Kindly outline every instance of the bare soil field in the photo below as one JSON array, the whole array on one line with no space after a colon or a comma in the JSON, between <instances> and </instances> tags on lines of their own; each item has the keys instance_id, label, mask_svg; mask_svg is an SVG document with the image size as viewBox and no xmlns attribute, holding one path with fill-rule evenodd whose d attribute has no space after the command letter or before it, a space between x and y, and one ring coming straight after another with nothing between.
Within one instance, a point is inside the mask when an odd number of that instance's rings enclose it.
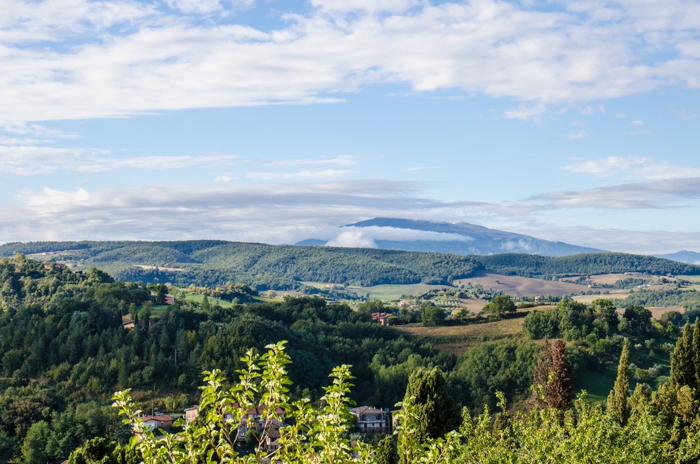
<instances>
[{"instance_id":1,"label":"bare soil field","mask_svg":"<svg viewBox=\"0 0 700 464\"><path fill-rule=\"evenodd\" d=\"M470 283L479 283L485 288L491 288L494 290L501 290L511 296L535 296L554 295L561 296L580 292L588 289L588 287L575 284L569 282L542 280L516 276L507 276L489 272L479 271L470 278L454 281L453 285L458 285Z\"/></svg>"}]
</instances>

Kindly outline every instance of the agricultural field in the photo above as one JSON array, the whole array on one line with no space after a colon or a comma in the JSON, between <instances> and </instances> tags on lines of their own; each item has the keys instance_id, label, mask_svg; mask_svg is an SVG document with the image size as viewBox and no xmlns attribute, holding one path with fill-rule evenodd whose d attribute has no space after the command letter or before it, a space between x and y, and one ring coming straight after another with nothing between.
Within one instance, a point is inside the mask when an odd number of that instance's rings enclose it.
<instances>
[{"instance_id":1,"label":"agricultural field","mask_svg":"<svg viewBox=\"0 0 700 464\"><path fill-rule=\"evenodd\" d=\"M207 298L211 305L215 305L218 302L219 305L224 308L232 308L232 303L227 301L208 296ZM204 301L204 295L191 294L187 294L186 299L194 302L200 304Z\"/></svg>"},{"instance_id":2,"label":"agricultural field","mask_svg":"<svg viewBox=\"0 0 700 464\"><path fill-rule=\"evenodd\" d=\"M425 337L440 351L452 353L458 355L470 348L486 341L498 340L506 338L525 338L522 328L525 314L534 309L544 309L544 306L520 311L519 317L507 319L503 319L499 321L476 324L453 326L424 327L415 325L397 326L392 327L406 337Z\"/></svg>"},{"instance_id":3,"label":"agricultural field","mask_svg":"<svg viewBox=\"0 0 700 464\"><path fill-rule=\"evenodd\" d=\"M588 287L575 284L568 282L535 279L517 276L509 276L483 271L478 271L470 278L453 281L453 285L480 284L487 289L500 290L511 296L526 296L551 295L562 296L583 291L588 290Z\"/></svg>"},{"instance_id":4,"label":"agricultural field","mask_svg":"<svg viewBox=\"0 0 700 464\"><path fill-rule=\"evenodd\" d=\"M379 299L383 301L387 301L399 299L403 294L412 295L418 295L434 289L453 288L447 285L408 284L398 284L394 285L388 284L389 285L366 286L346 286L347 290L357 293L360 297L369 294L369 300ZM301 282L307 285L324 290L328 284L319 282Z\"/></svg>"},{"instance_id":5,"label":"agricultural field","mask_svg":"<svg viewBox=\"0 0 700 464\"><path fill-rule=\"evenodd\" d=\"M572 297L572 299L578 302L585 304L591 304L594 300L599 299L623 299L627 298L630 294L630 290L625 290L611 289L608 294L582 295L577 295Z\"/></svg>"}]
</instances>

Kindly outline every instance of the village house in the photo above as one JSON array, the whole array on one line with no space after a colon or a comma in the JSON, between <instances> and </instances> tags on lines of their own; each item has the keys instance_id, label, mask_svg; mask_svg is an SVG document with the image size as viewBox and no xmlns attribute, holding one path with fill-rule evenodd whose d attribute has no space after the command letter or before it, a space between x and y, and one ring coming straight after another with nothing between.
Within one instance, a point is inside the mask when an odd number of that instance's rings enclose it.
<instances>
[{"instance_id":1,"label":"village house","mask_svg":"<svg viewBox=\"0 0 700 464\"><path fill-rule=\"evenodd\" d=\"M355 423L360 432L368 435L379 434L391 434L391 414L387 411L380 410L370 406L362 406L349 410L355 419Z\"/></svg>"},{"instance_id":2,"label":"village house","mask_svg":"<svg viewBox=\"0 0 700 464\"><path fill-rule=\"evenodd\" d=\"M199 405L196 405L189 408L185 409L185 416L184 416L186 423L190 423L195 420L198 416Z\"/></svg>"},{"instance_id":3,"label":"village house","mask_svg":"<svg viewBox=\"0 0 700 464\"><path fill-rule=\"evenodd\" d=\"M153 431L157 429L162 428L166 429L171 428L174 421L174 419L168 415L160 413L153 414L155 415L144 416L140 417L144 424L144 429L147 430Z\"/></svg>"},{"instance_id":4,"label":"village house","mask_svg":"<svg viewBox=\"0 0 700 464\"><path fill-rule=\"evenodd\" d=\"M388 325L388 318L394 316L392 313L372 313L372 318L375 323L377 323L381 325Z\"/></svg>"},{"instance_id":5,"label":"village house","mask_svg":"<svg viewBox=\"0 0 700 464\"><path fill-rule=\"evenodd\" d=\"M247 410L242 422L238 425L239 433L239 439L243 440L248 429L251 428L259 432L268 429L276 430L285 425L284 422L286 416L284 411L277 407L276 412L281 420L273 418L265 418L266 406L257 406ZM199 405L185 409L185 419L188 424L198 416ZM227 421L234 421L234 415L231 411L223 414L223 419ZM239 408L239 404L235 403L229 406L235 408Z\"/></svg>"},{"instance_id":6,"label":"village house","mask_svg":"<svg viewBox=\"0 0 700 464\"><path fill-rule=\"evenodd\" d=\"M44 264L43 262L43 267L48 270L49 269L63 269L67 267L68 266L64 263L60 262L45 262Z\"/></svg>"}]
</instances>

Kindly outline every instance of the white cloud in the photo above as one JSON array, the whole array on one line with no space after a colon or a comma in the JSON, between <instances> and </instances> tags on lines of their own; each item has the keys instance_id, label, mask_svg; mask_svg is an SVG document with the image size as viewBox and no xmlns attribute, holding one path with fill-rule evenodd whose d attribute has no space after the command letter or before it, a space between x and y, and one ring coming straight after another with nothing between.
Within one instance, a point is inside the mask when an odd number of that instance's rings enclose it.
<instances>
[{"instance_id":1,"label":"white cloud","mask_svg":"<svg viewBox=\"0 0 700 464\"><path fill-rule=\"evenodd\" d=\"M326 243L327 246L344 247L371 248L376 248L377 246L373 239L364 237L362 230L354 230L352 231L345 231L339 234L335 239L331 240Z\"/></svg>"},{"instance_id":2,"label":"white cloud","mask_svg":"<svg viewBox=\"0 0 700 464\"><path fill-rule=\"evenodd\" d=\"M133 188L93 190L79 189L66 191L57 189L25 190L18 196L19 204L0 206L0 236L4 241L54 239L154 239L217 238L274 243L290 243L312 237L328 237L340 225L375 217L406 216L418 215L443 219L440 214L451 214L469 205L458 202L446 202L418 196L419 191L415 182L407 183L384 180L363 180L311 183L278 183L272 188L268 185L238 185L234 183L213 183L209 185L151 185Z\"/></svg>"},{"instance_id":3,"label":"white cloud","mask_svg":"<svg viewBox=\"0 0 700 464\"><path fill-rule=\"evenodd\" d=\"M658 162L650 157L628 156L626 157L609 157L577 162L571 165L564 166L563 169L573 172L592 175L599 177L613 177L621 174L628 178L651 180L678 179L696 177L700 177L700 166L679 166L666 162Z\"/></svg>"},{"instance_id":4,"label":"white cloud","mask_svg":"<svg viewBox=\"0 0 700 464\"><path fill-rule=\"evenodd\" d=\"M222 10L222 7L218 0L166 0L167 3L171 8L178 9L184 13L189 14L207 14Z\"/></svg>"},{"instance_id":5,"label":"white cloud","mask_svg":"<svg viewBox=\"0 0 700 464\"><path fill-rule=\"evenodd\" d=\"M526 200L538 205L543 209L578 208L627 209L661 209L672 208L687 204L687 202L700 198L700 177L680 178L669 178L647 182L623 184L596 188L579 191L570 191L552 192L534 196Z\"/></svg>"},{"instance_id":6,"label":"white cloud","mask_svg":"<svg viewBox=\"0 0 700 464\"><path fill-rule=\"evenodd\" d=\"M617 118L626 118L626 114L622 112L618 113L616 113L615 116Z\"/></svg>"},{"instance_id":7,"label":"white cloud","mask_svg":"<svg viewBox=\"0 0 700 464\"><path fill-rule=\"evenodd\" d=\"M640 120L635 120L631 122L630 125L636 126L640 126L644 125L644 121Z\"/></svg>"},{"instance_id":8,"label":"white cloud","mask_svg":"<svg viewBox=\"0 0 700 464\"><path fill-rule=\"evenodd\" d=\"M435 241L439 242L450 241L458 241L465 242L475 240L471 237L452 233L444 233L429 231L425 231L392 227L368 226L370 227L350 227L344 228L350 231L360 231L364 236L373 240L392 241Z\"/></svg>"},{"instance_id":9,"label":"white cloud","mask_svg":"<svg viewBox=\"0 0 700 464\"><path fill-rule=\"evenodd\" d=\"M250 172L246 174L247 178L258 180L299 179L297 180L318 179L326 179L333 178L349 174L357 173L358 171L339 170L327 169L325 170L305 170L298 172L280 172L276 173L266 172Z\"/></svg>"},{"instance_id":10,"label":"white cloud","mask_svg":"<svg viewBox=\"0 0 700 464\"><path fill-rule=\"evenodd\" d=\"M242 162L237 156L214 154L195 156L146 156L125 158L121 157L108 157L110 150L75 148L62 148L13 144L13 140L9 140L6 145L0 145L0 163L3 167L3 172L20 175L50 174L59 171L88 172L92 173L113 171L123 169L158 170L175 169L200 165L222 165Z\"/></svg>"},{"instance_id":11,"label":"white cloud","mask_svg":"<svg viewBox=\"0 0 700 464\"><path fill-rule=\"evenodd\" d=\"M195 16L171 16L154 5L125 1L46 0L36 2L5 0L0 26L0 57L4 65L0 80L0 121L30 121L129 116L163 110L248 105L341 101L336 95L376 83L403 83L417 93L449 89L523 101L504 115L535 120L552 106L585 103L580 112L603 112L606 108L592 101L620 97L674 84L700 89L700 61L691 54L672 56L677 47L689 50L689 39L700 27L698 5L688 1L671 0L660 7L651 3L607 2L604 8L596 2L565 3L559 11L545 11L536 4L482 0L434 5L426 1L396 0L317 0L305 14L287 15L288 26L269 32L215 17L203 25L196 14L217 8L213 0L203 2L179 1L180 8ZM671 58L648 61L651 51L658 57L663 50Z\"/></svg>"},{"instance_id":12,"label":"white cloud","mask_svg":"<svg viewBox=\"0 0 700 464\"><path fill-rule=\"evenodd\" d=\"M622 171L627 171L635 166L652 162L652 158L644 157L626 156L628 157L611 157L601 158L594 160L583 161L570 165L564 166L563 169L573 172L594 175L600 177L610 177L618 175Z\"/></svg>"}]
</instances>

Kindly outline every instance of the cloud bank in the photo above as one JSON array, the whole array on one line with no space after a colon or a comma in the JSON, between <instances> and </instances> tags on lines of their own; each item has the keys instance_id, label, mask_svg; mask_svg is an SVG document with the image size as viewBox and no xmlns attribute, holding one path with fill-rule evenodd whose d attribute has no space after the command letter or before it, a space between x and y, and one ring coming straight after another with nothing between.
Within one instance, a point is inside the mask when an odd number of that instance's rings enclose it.
<instances>
[{"instance_id":1,"label":"cloud bank","mask_svg":"<svg viewBox=\"0 0 700 464\"><path fill-rule=\"evenodd\" d=\"M11 122L129 116L163 110L289 103L338 102L345 92L354 92L375 83L399 83L418 93L452 89L467 95L476 93L524 102L506 113L508 117L534 118L550 107L630 95L669 85L700 88L700 4L692 0L580 2L563 1L510 3L492 0L473 0L462 3L397 0L314 0L305 12L285 15L286 26L269 31L236 22L233 9L251 7L251 2L220 3L216 1L194 2L184 0L148 3L128 1L47 0L39 1L3 0L0 24L0 121Z\"/></svg>"}]
</instances>

